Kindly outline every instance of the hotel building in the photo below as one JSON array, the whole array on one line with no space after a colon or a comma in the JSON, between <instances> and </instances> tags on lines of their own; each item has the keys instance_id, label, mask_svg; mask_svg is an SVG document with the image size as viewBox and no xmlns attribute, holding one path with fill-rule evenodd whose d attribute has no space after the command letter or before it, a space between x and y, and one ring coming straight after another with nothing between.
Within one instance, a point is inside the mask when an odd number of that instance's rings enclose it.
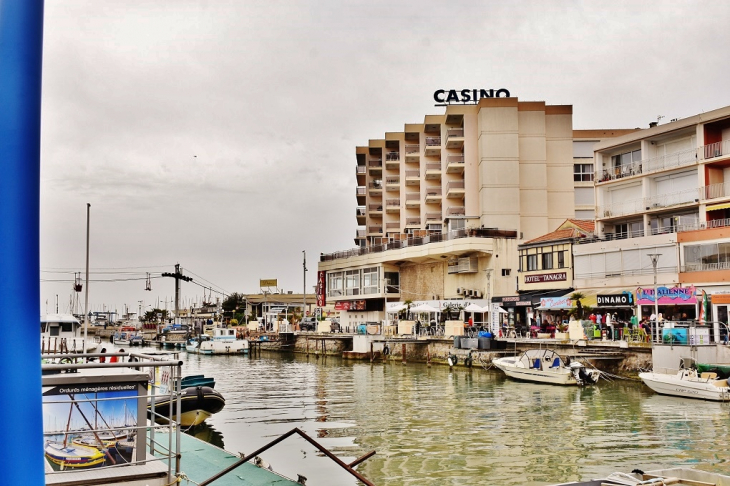
<instances>
[{"instance_id":1,"label":"hotel building","mask_svg":"<svg viewBox=\"0 0 730 486\"><path fill-rule=\"evenodd\" d=\"M568 219L576 216L576 185L592 187L592 182L583 178L583 172L592 175L592 144L602 136L615 136L628 131L593 131L580 134L578 150L575 146L571 106L520 101L516 98L484 98L471 105L447 105L444 115L427 115L422 123L405 125L402 132L386 132L384 138L371 140L364 146L356 148L357 203L356 214L358 224L355 249L320 256L320 295L342 311L342 321L344 325L383 320L387 301L440 301L474 299L485 307L493 296L517 296L518 243L547 233ZM580 211L592 211L593 202L581 198ZM581 180L575 182L577 162Z\"/></svg>"}]
</instances>

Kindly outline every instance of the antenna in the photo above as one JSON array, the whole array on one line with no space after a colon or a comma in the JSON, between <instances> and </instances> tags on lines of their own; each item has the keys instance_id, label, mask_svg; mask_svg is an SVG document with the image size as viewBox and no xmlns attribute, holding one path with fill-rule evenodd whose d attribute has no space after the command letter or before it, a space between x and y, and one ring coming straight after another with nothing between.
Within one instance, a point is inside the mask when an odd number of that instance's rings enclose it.
<instances>
[{"instance_id":1,"label":"antenna","mask_svg":"<svg viewBox=\"0 0 730 486\"><path fill-rule=\"evenodd\" d=\"M152 291L150 274L148 271L146 274L147 275L146 279L145 290L147 291Z\"/></svg>"}]
</instances>

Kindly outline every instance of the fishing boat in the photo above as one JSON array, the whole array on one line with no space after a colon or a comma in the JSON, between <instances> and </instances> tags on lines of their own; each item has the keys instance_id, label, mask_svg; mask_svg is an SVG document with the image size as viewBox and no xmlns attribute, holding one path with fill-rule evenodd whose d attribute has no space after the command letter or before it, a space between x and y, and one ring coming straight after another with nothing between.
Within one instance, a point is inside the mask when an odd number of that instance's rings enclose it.
<instances>
[{"instance_id":1,"label":"fishing boat","mask_svg":"<svg viewBox=\"0 0 730 486\"><path fill-rule=\"evenodd\" d=\"M93 352L97 349L98 345L92 338L85 341L80 332L82 325L76 317L70 314L48 314L41 319L41 353L76 353Z\"/></svg>"},{"instance_id":2,"label":"fishing boat","mask_svg":"<svg viewBox=\"0 0 730 486\"><path fill-rule=\"evenodd\" d=\"M494 359L492 363L509 377L525 381L562 385L583 385L596 383L601 374L599 370L587 370L583 364L575 361L567 365L560 356L552 350L544 349L531 349L519 356Z\"/></svg>"},{"instance_id":3,"label":"fishing boat","mask_svg":"<svg viewBox=\"0 0 730 486\"><path fill-rule=\"evenodd\" d=\"M198 425L214 414L222 410L225 405L225 399L219 392L210 387L205 386L187 387L181 391L180 402L181 412L178 416L177 405L177 395L164 394L153 397L147 407L148 415L152 419L152 404L154 402L155 422L166 424L171 416L184 427Z\"/></svg>"},{"instance_id":4,"label":"fishing boat","mask_svg":"<svg viewBox=\"0 0 730 486\"><path fill-rule=\"evenodd\" d=\"M69 445L62 442L48 441L45 447L45 456L52 462L64 468L80 468L91 467L105 463L105 454L100 450L96 448L79 445L73 443Z\"/></svg>"},{"instance_id":5,"label":"fishing boat","mask_svg":"<svg viewBox=\"0 0 730 486\"><path fill-rule=\"evenodd\" d=\"M669 374L653 372L647 372L639 373L640 379L650 388L657 393L666 395L723 402L730 401L730 380L725 378L718 379L718 374L714 372L699 372L694 368L682 368L675 374Z\"/></svg>"},{"instance_id":6,"label":"fishing boat","mask_svg":"<svg viewBox=\"0 0 730 486\"><path fill-rule=\"evenodd\" d=\"M202 335L197 338L189 340L189 344L185 348L189 352L200 354L247 354L249 351L249 340L237 338L235 329L219 328L214 328L212 336Z\"/></svg>"}]
</instances>

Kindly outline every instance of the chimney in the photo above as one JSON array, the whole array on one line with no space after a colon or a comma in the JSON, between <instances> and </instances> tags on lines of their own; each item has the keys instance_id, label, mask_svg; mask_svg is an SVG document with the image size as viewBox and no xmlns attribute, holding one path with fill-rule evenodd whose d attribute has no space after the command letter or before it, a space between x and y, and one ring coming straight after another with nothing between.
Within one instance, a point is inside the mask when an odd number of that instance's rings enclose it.
<instances>
[{"instance_id":1,"label":"chimney","mask_svg":"<svg viewBox=\"0 0 730 486\"><path fill-rule=\"evenodd\" d=\"M658 122L654 121L653 121L649 123L649 128L653 128L657 126L658 126Z\"/></svg>"}]
</instances>

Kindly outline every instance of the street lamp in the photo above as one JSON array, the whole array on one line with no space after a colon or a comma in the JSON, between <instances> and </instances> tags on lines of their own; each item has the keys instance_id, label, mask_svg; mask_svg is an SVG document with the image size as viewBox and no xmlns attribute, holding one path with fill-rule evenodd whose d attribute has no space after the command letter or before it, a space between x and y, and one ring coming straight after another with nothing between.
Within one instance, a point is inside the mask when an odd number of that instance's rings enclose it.
<instances>
[{"instance_id":1,"label":"street lamp","mask_svg":"<svg viewBox=\"0 0 730 486\"><path fill-rule=\"evenodd\" d=\"M658 339L658 335L659 331L658 324L659 315L658 308L657 278L657 267L658 259L662 254L652 253L654 254L648 254L651 260L653 268L653 274L654 278L653 281L654 303L654 310L655 320L654 327L656 330L656 336L653 336L655 340Z\"/></svg>"}]
</instances>

